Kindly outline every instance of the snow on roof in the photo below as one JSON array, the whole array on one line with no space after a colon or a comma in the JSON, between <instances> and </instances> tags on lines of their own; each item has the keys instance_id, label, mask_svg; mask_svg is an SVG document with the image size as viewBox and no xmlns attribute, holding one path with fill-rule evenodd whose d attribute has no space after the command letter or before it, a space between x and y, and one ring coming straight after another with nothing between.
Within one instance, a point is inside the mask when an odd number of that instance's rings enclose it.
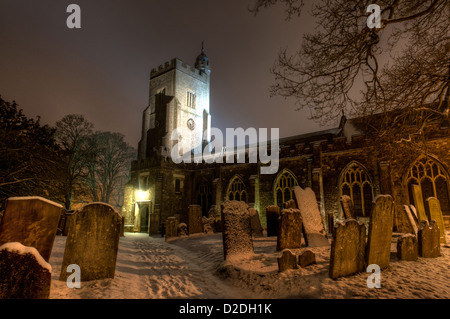
<instances>
[{"instance_id":1,"label":"snow on roof","mask_svg":"<svg viewBox=\"0 0 450 319\"><path fill-rule=\"evenodd\" d=\"M56 206L60 208L63 208L63 206L57 203L42 197L36 196L29 196L25 197L11 197L6 200L11 201L19 201L34 200L38 200L43 201L52 205Z\"/></svg>"},{"instance_id":2,"label":"snow on roof","mask_svg":"<svg viewBox=\"0 0 450 319\"><path fill-rule=\"evenodd\" d=\"M33 247L29 247L25 246L18 242L9 242L11 243L2 244L4 245L0 246L0 251L2 250L6 250L11 252L15 252L22 255L29 254L33 255L38 263L44 268L48 270L51 274L52 268L50 264L46 262L37 250L37 249Z\"/></svg>"}]
</instances>

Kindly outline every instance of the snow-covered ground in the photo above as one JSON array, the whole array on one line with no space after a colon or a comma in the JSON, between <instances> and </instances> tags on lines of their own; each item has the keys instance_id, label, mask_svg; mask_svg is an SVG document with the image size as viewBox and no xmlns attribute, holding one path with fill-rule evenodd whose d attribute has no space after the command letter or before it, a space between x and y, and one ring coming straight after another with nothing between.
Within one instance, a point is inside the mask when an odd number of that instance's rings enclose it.
<instances>
[{"instance_id":1,"label":"snow-covered ground","mask_svg":"<svg viewBox=\"0 0 450 319\"><path fill-rule=\"evenodd\" d=\"M276 250L276 237L254 238L255 255L239 263L230 264L223 261L222 234L205 235L199 234L166 242L161 237L150 237L146 234L127 233L120 240L115 278L81 283L81 289L69 289L65 283L59 280L66 237L57 236L50 261L52 268L52 282L50 298L55 299L155 299L168 298L223 299L283 298L450 298L450 245L441 246L441 257L430 259L419 258L416 262L399 261L396 257L396 246L394 238L391 250L391 265L381 272L381 289L368 289L367 284L368 272L334 280L330 279L328 275L330 247L292 249L297 255L306 249L312 250L316 255L316 263L306 268L278 273L277 258L280 254ZM447 231L447 240L450 244L450 233Z\"/></svg>"}]
</instances>

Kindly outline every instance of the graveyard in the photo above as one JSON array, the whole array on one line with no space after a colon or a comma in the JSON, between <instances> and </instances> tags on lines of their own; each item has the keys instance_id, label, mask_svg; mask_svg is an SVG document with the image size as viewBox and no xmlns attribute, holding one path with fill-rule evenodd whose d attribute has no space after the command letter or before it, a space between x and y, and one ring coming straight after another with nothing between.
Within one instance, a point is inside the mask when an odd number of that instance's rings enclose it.
<instances>
[{"instance_id":1,"label":"graveyard","mask_svg":"<svg viewBox=\"0 0 450 319\"><path fill-rule=\"evenodd\" d=\"M221 208L221 219L202 216L198 205L190 206L188 226L172 217L167 220L165 233L161 235L125 232L121 215L111 206L103 203L87 203L70 217L66 236L61 230L61 216L65 216L61 206L40 197L9 198L0 223L0 299L268 299L449 299L448 273L450 266L450 231L440 231L440 223L433 219L420 221L413 206L401 210L411 222L411 231L405 233L393 232L394 201L390 195L380 195L375 198L368 226L352 218L352 204L345 196L340 200L349 218L335 223L331 234L325 231L313 190L296 186L293 190L295 197L284 203L284 209L274 206L267 207L268 227L262 228L259 212L240 201L226 201ZM427 199L434 216L439 216L439 201ZM370 269L380 270L374 273Z\"/></svg>"}]
</instances>

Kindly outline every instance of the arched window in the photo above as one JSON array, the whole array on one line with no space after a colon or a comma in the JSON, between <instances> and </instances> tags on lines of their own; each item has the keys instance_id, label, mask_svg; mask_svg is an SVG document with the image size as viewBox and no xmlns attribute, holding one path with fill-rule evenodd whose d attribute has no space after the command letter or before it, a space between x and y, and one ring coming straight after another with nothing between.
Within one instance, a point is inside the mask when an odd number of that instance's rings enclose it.
<instances>
[{"instance_id":1,"label":"arched window","mask_svg":"<svg viewBox=\"0 0 450 319\"><path fill-rule=\"evenodd\" d=\"M275 180L273 189L274 199L274 204L282 209L283 209L283 204L293 198L292 190L294 186L299 186L298 182L295 176L291 171L285 169L280 173Z\"/></svg>"},{"instance_id":2,"label":"arched window","mask_svg":"<svg viewBox=\"0 0 450 319\"><path fill-rule=\"evenodd\" d=\"M371 208L374 196L374 191L373 184L369 175L362 165L356 162L351 162L341 173L339 183L340 196L345 195L351 196L353 203L355 217L366 217L370 216Z\"/></svg>"},{"instance_id":3,"label":"arched window","mask_svg":"<svg viewBox=\"0 0 450 319\"><path fill-rule=\"evenodd\" d=\"M420 185L422 192L424 203L426 203L426 199L430 197L435 197L439 199L442 211L444 215L450 215L449 179L446 171L439 162L430 157L422 156L409 169L406 181L408 189L410 201L411 204L415 205L412 194L412 189L411 184ZM426 214L429 215L429 209L428 205L425 205Z\"/></svg>"},{"instance_id":4,"label":"arched window","mask_svg":"<svg viewBox=\"0 0 450 319\"><path fill-rule=\"evenodd\" d=\"M228 186L227 191L227 199L230 200L234 200L247 202L247 190L244 182L240 176L237 175L231 179Z\"/></svg>"}]
</instances>

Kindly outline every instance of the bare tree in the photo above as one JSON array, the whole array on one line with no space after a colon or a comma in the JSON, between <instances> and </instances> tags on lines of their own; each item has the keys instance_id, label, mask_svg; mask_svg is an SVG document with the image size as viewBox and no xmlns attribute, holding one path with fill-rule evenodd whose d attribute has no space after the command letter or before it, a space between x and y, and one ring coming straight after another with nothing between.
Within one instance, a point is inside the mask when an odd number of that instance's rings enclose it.
<instances>
[{"instance_id":1,"label":"bare tree","mask_svg":"<svg viewBox=\"0 0 450 319\"><path fill-rule=\"evenodd\" d=\"M100 201L120 206L121 199L124 185L124 179L127 178L132 160L136 157L136 151L124 141L124 137L121 133L101 132L97 132L89 137L88 143L90 151L88 156L87 169L88 173L84 180L88 187L93 201Z\"/></svg>"},{"instance_id":2,"label":"bare tree","mask_svg":"<svg viewBox=\"0 0 450 319\"><path fill-rule=\"evenodd\" d=\"M381 9L381 28L368 28L367 21L369 14L366 9L374 1L346 0L325 0L309 2L302 0L255 0L255 6L251 9L255 14L260 10L278 3L286 6L287 18L290 19L304 13L306 6L311 5L311 12L318 25L315 31L304 35L301 49L292 53L285 49L280 52L272 71L277 82L271 88L271 94L295 98L300 108L311 108L311 118L323 124L327 124L336 119L343 111L351 117L361 118L361 125L370 129L374 135L392 143L411 142L421 138L425 127L433 121L447 119L449 111L450 53L450 0L388 0L376 1Z\"/></svg>"},{"instance_id":3,"label":"bare tree","mask_svg":"<svg viewBox=\"0 0 450 319\"><path fill-rule=\"evenodd\" d=\"M87 149L87 139L92 133L93 124L87 121L83 115L70 114L65 116L56 123L56 139L58 144L62 150L64 157L62 158L63 172L61 176L61 185L63 196L64 196L63 200L66 209L70 210L72 205L72 199L74 194L74 190L82 191L83 188L81 184L84 176L86 175Z\"/></svg>"}]
</instances>

